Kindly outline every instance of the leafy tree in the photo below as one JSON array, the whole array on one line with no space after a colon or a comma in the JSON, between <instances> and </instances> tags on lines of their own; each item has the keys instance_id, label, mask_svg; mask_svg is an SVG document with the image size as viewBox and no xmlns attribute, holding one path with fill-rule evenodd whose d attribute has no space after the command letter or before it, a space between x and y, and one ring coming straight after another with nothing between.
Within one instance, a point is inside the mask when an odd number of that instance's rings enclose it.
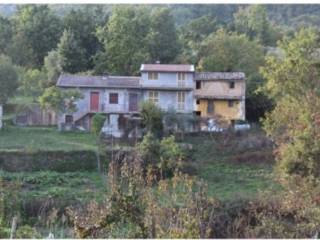
<instances>
[{"instance_id":1,"label":"leafy tree","mask_svg":"<svg viewBox=\"0 0 320 240\"><path fill-rule=\"evenodd\" d=\"M141 111L142 123L148 132L151 131L154 135L158 136L158 137L162 135L163 127L162 119L163 115L163 113L161 109L156 105L150 101L147 101L142 103L141 107Z\"/></svg>"},{"instance_id":2,"label":"leafy tree","mask_svg":"<svg viewBox=\"0 0 320 240\"><path fill-rule=\"evenodd\" d=\"M150 59L153 63L158 60L162 63L168 63L173 62L178 54L180 47L178 40L177 32L176 32L174 20L169 9L167 8L160 8L155 10L151 16L151 28L148 37L149 45Z\"/></svg>"},{"instance_id":3,"label":"leafy tree","mask_svg":"<svg viewBox=\"0 0 320 240\"><path fill-rule=\"evenodd\" d=\"M9 97L13 96L14 93L18 86L18 76L16 67L13 64L10 58L4 55L0 55L0 105L1 105L5 104Z\"/></svg>"},{"instance_id":4,"label":"leafy tree","mask_svg":"<svg viewBox=\"0 0 320 240\"><path fill-rule=\"evenodd\" d=\"M74 73L81 72L84 68L85 70L86 61L85 52L80 46L78 39L74 36L73 32L69 30L65 30L62 36L58 45L58 49L57 50L59 54L60 60L61 69L66 72L70 73Z\"/></svg>"},{"instance_id":5,"label":"leafy tree","mask_svg":"<svg viewBox=\"0 0 320 240\"><path fill-rule=\"evenodd\" d=\"M100 59L107 59L108 71L113 74L130 75L134 75L139 73L140 64L148 59L148 48L147 35L149 31L150 19L147 9L143 7L127 6L118 6L115 7L109 20L105 27L99 28L98 33L99 38L104 46L104 53L106 57L102 57L100 53Z\"/></svg>"},{"instance_id":6,"label":"leafy tree","mask_svg":"<svg viewBox=\"0 0 320 240\"><path fill-rule=\"evenodd\" d=\"M204 41L201 47L200 55L201 57L199 65L200 69L206 71L240 71L245 72L247 76L258 73L259 67L263 65L264 61L263 49L258 43L254 41L250 41L245 35L240 35L231 32L229 33L222 29L221 29L216 32L208 36Z\"/></svg>"},{"instance_id":7,"label":"leafy tree","mask_svg":"<svg viewBox=\"0 0 320 240\"><path fill-rule=\"evenodd\" d=\"M55 85L61 72L62 72L61 61L58 51L54 50L53 50L48 53L44 60L44 71L45 71L47 76L46 78L45 87L49 87Z\"/></svg>"},{"instance_id":8,"label":"leafy tree","mask_svg":"<svg viewBox=\"0 0 320 240\"><path fill-rule=\"evenodd\" d=\"M251 40L256 39L262 44L267 45L274 45L276 42L275 30L272 27L269 21L267 16L266 7L262 5L251 5L245 8L241 8L238 12L234 14L234 18L235 28L237 32L246 34Z\"/></svg>"},{"instance_id":9,"label":"leafy tree","mask_svg":"<svg viewBox=\"0 0 320 240\"><path fill-rule=\"evenodd\" d=\"M8 19L3 17L0 14L0 37L1 35L0 42L0 54L7 54L9 46L10 41L11 43L12 37L12 27L11 23Z\"/></svg>"},{"instance_id":10,"label":"leafy tree","mask_svg":"<svg viewBox=\"0 0 320 240\"><path fill-rule=\"evenodd\" d=\"M42 86L45 79L46 78L45 73L37 69L27 69L29 70L25 70L22 77L20 89L22 90L25 96L32 96L35 102L36 98L40 96L43 90Z\"/></svg>"},{"instance_id":11,"label":"leafy tree","mask_svg":"<svg viewBox=\"0 0 320 240\"><path fill-rule=\"evenodd\" d=\"M44 92L39 98L39 102L42 108L46 108L55 110L56 112L63 113L72 113L77 111L76 101L79 99L83 98L83 97L82 93L78 90L62 90L54 86L47 88Z\"/></svg>"},{"instance_id":12,"label":"leafy tree","mask_svg":"<svg viewBox=\"0 0 320 240\"><path fill-rule=\"evenodd\" d=\"M262 90L267 92L275 101L275 108L272 112L268 114L264 123L264 127L268 135L275 141L277 148L278 169L280 173L305 177L311 176L316 177L320 176L320 167L319 163L320 145L319 119L320 113L320 94L319 90L320 84L319 79L320 75L319 68L320 59L318 54L319 42L319 35L311 29L298 31L292 39L287 38L282 41L279 46L285 53L284 58L268 57L266 65L261 71L267 80L266 85Z\"/></svg>"},{"instance_id":13,"label":"leafy tree","mask_svg":"<svg viewBox=\"0 0 320 240\"><path fill-rule=\"evenodd\" d=\"M84 9L72 10L64 17L63 21L65 29L72 31L76 39L78 39L79 47L84 51L84 55L86 62L83 69L80 70L84 71L93 68L93 57L101 47L101 45L96 35L96 28L102 23L95 19L99 19L97 15L100 12L96 11L90 11L89 7Z\"/></svg>"},{"instance_id":14,"label":"leafy tree","mask_svg":"<svg viewBox=\"0 0 320 240\"><path fill-rule=\"evenodd\" d=\"M56 47L56 46L61 34L61 23L58 17L53 14L47 5L24 5L18 7L17 13L13 19L14 28L13 49L11 50L14 54L13 59L16 63L26 66L37 67L41 67L45 57L49 51ZM21 58L18 53L25 52L29 49L25 57Z\"/></svg>"},{"instance_id":15,"label":"leafy tree","mask_svg":"<svg viewBox=\"0 0 320 240\"><path fill-rule=\"evenodd\" d=\"M97 136L99 136L100 133L106 119L106 118L103 114L97 113L93 116L92 121L92 129L91 129L93 133Z\"/></svg>"},{"instance_id":16,"label":"leafy tree","mask_svg":"<svg viewBox=\"0 0 320 240\"><path fill-rule=\"evenodd\" d=\"M197 64L199 60L198 52L199 52L202 41L209 35L217 30L218 25L216 21L213 17L207 15L196 19L192 20L187 24L181 28L179 37L183 47L182 49L183 51L179 58L180 62L192 63Z\"/></svg>"}]
</instances>

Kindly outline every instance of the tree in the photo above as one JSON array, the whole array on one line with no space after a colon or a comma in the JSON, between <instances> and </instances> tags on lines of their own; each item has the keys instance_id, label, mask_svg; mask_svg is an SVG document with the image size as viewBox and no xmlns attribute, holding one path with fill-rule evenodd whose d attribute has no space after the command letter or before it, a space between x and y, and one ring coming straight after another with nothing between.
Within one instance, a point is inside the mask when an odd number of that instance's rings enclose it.
<instances>
[{"instance_id":1,"label":"tree","mask_svg":"<svg viewBox=\"0 0 320 240\"><path fill-rule=\"evenodd\" d=\"M46 77L45 73L37 69L29 69L25 70L22 76L21 84L20 89L24 92L25 96L29 96L33 98L34 102L41 94L43 90L42 85L43 87L43 83L46 79Z\"/></svg>"},{"instance_id":2,"label":"tree","mask_svg":"<svg viewBox=\"0 0 320 240\"><path fill-rule=\"evenodd\" d=\"M55 85L61 72L62 72L61 61L59 54L57 50L53 50L48 53L44 60L44 70L46 73L46 79L45 86L43 87L47 87L54 86Z\"/></svg>"},{"instance_id":3,"label":"tree","mask_svg":"<svg viewBox=\"0 0 320 240\"><path fill-rule=\"evenodd\" d=\"M66 72L70 73L74 73L81 72L84 68L85 70L86 61L85 52L80 46L78 39L74 36L73 32L69 30L65 30L62 36L58 45L58 49L57 50L59 54L60 60L61 69Z\"/></svg>"},{"instance_id":4,"label":"tree","mask_svg":"<svg viewBox=\"0 0 320 240\"><path fill-rule=\"evenodd\" d=\"M125 6L118 6L115 7L107 24L103 28L99 28L98 32L99 40L103 43L105 58L100 55L100 59L107 59L108 71L113 74L130 75L135 75L139 73L140 64L144 62L149 58L148 49L147 35L149 31L150 19L145 7Z\"/></svg>"},{"instance_id":5,"label":"tree","mask_svg":"<svg viewBox=\"0 0 320 240\"><path fill-rule=\"evenodd\" d=\"M76 101L79 99L83 98L83 97L82 93L78 90L62 90L54 86L47 88L44 92L39 98L39 102L42 108L52 109L59 113L73 113L77 111Z\"/></svg>"},{"instance_id":6,"label":"tree","mask_svg":"<svg viewBox=\"0 0 320 240\"><path fill-rule=\"evenodd\" d=\"M96 28L101 24L100 20L97 15L100 12L96 11L92 12L88 7L84 9L72 10L64 17L63 22L64 28L69 30L73 32L75 38L78 39L79 47L84 51L85 61L84 68L80 71L85 71L89 69L92 69L93 65L93 57L102 46L98 39L96 35Z\"/></svg>"},{"instance_id":7,"label":"tree","mask_svg":"<svg viewBox=\"0 0 320 240\"><path fill-rule=\"evenodd\" d=\"M10 96L11 98L15 92L15 91L18 87L18 76L16 67L12 64L12 62L10 58L4 55L0 55L0 106L1 110L0 123L0 129L2 126L2 113L3 115L2 105L4 105Z\"/></svg>"},{"instance_id":8,"label":"tree","mask_svg":"<svg viewBox=\"0 0 320 240\"><path fill-rule=\"evenodd\" d=\"M167 8L160 8L155 10L151 17L151 28L148 37L150 57L150 61L154 62L158 60L162 63L169 63L173 62L179 53L180 47L178 40L177 32L176 32L174 20L169 9Z\"/></svg>"},{"instance_id":9,"label":"tree","mask_svg":"<svg viewBox=\"0 0 320 240\"><path fill-rule=\"evenodd\" d=\"M5 104L9 97L13 96L14 93L18 86L18 76L16 67L13 64L10 58L4 55L0 55L0 105L1 105Z\"/></svg>"},{"instance_id":10,"label":"tree","mask_svg":"<svg viewBox=\"0 0 320 240\"><path fill-rule=\"evenodd\" d=\"M247 76L250 75L259 73L259 67L263 65L264 61L263 49L258 43L254 41L250 41L245 35L240 35L231 32L229 33L222 29L210 35L206 38L202 44L200 53L199 53L201 57L199 65L201 70L206 71L240 71L245 72Z\"/></svg>"},{"instance_id":11,"label":"tree","mask_svg":"<svg viewBox=\"0 0 320 240\"><path fill-rule=\"evenodd\" d=\"M218 26L217 21L212 17L207 15L196 19L192 20L186 25L181 27L180 33L179 37L182 44L182 53L179 57L179 61L181 62L197 64L199 60L199 56L198 52L199 52L202 41L209 35L217 30Z\"/></svg>"},{"instance_id":12,"label":"tree","mask_svg":"<svg viewBox=\"0 0 320 240\"><path fill-rule=\"evenodd\" d=\"M92 121L92 132L96 135L94 136L99 136L102 128L106 119L106 117L102 114L97 113L93 116Z\"/></svg>"},{"instance_id":13,"label":"tree","mask_svg":"<svg viewBox=\"0 0 320 240\"><path fill-rule=\"evenodd\" d=\"M275 31L272 27L267 17L266 7L262 5L251 5L245 8L241 8L238 12L234 14L234 20L235 28L237 32L246 34L251 40L256 39L263 45L275 45L277 38Z\"/></svg>"},{"instance_id":14,"label":"tree","mask_svg":"<svg viewBox=\"0 0 320 240\"><path fill-rule=\"evenodd\" d=\"M9 46L10 41L11 43L12 37L12 27L11 23L8 19L3 17L0 14L0 37L1 35L0 42L0 54L7 54Z\"/></svg>"},{"instance_id":15,"label":"tree","mask_svg":"<svg viewBox=\"0 0 320 240\"><path fill-rule=\"evenodd\" d=\"M141 111L142 123L146 130L151 132L156 136L158 137L162 135L163 125L162 121L163 113L161 109L156 105L152 102L148 101L142 103L141 107Z\"/></svg>"},{"instance_id":16,"label":"tree","mask_svg":"<svg viewBox=\"0 0 320 240\"><path fill-rule=\"evenodd\" d=\"M45 57L49 51L56 47L56 46L61 34L61 23L58 17L53 14L47 5L24 5L18 7L18 11L13 20L14 28L13 49L11 50L14 54L13 61L21 65L40 68L42 65ZM19 53L27 51L25 50L29 48L27 56L23 58L20 57Z\"/></svg>"},{"instance_id":17,"label":"tree","mask_svg":"<svg viewBox=\"0 0 320 240\"><path fill-rule=\"evenodd\" d=\"M320 84L320 73L319 68L320 60L318 52L319 46L319 35L313 31L309 29L299 31L292 39L286 38L281 42L279 46L285 53L284 58L268 57L266 65L262 70L263 75L267 79L267 83L262 90L267 92L276 102L275 110L268 114L264 122L264 127L267 133L274 141L277 147L278 171L283 174L298 175L305 177L320 177L320 170L319 157L320 151L320 94L319 90Z\"/></svg>"}]
</instances>

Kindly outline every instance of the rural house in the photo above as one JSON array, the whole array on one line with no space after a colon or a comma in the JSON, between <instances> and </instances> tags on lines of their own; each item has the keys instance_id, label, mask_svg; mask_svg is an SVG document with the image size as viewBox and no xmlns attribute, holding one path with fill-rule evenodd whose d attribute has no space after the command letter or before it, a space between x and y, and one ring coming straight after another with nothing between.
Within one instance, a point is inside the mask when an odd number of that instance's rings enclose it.
<instances>
[{"instance_id":1,"label":"rural house","mask_svg":"<svg viewBox=\"0 0 320 240\"><path fill-rule=\"evenodd\" d=\"M91 125L91 120L94 114L98 112L106 114L107 118L105 125L105 129L109 129L113 136L121 136L123 132L123 128L124 118L139 116L139 103L143 101L152 101L165 111L173 108L177 113L186 114L195 114L205 119L221 117L230 123L234 120L245 118L245 77L244 73L218 73L216 72L196 73L193 65L179 64L142 64L140 69L141 77L123 76L91 76L63 74L58 78L57 86L64 89L73 88L79 89L83 93L84 98L77 101L77 105L78 111L73 114L61 114L58 119L59 126L63 128L69 126L75 126L89 130Z\"/></svg>"},{"instance_id":2,"label":"rural house","mask_svg":"<svg viewBox=\"0 0 320 240\"><path fill-rule=\"evenodd\" d=\"M241 72L201 72L195 74L195 80L196 86L194 92L194 96L196 100L196 114L202 117L211 118L215 118L219 116L229 123L235 120L245 120L245 74Z\"/></svg>"}]
</instances>

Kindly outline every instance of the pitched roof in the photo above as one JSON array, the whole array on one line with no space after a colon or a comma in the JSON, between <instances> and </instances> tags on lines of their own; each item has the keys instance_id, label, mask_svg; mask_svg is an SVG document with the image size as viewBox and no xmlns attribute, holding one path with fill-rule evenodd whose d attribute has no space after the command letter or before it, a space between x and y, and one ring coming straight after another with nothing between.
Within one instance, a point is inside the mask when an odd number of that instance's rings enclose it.
<instances>
[{"instance_id":1,"label":"pitched roof","mask_svg":"<svg viewBox=\"0 0 320 240\"><path fill-rule=\"evenodd\" d=\"M57 84L58 87L95 87L99 88L99 87L122 88L140 88L139 83L140 79L139 77L119 76L94 76L78 75L62 74L59 78Z\"/></svg>"},{"instance_id":2,"label":"pitched roof","mask_svg":"<svg viewBox=\"0 0 320 240\"><path fill-rule=\"evenodd\" d=\"M167 72L194 72L194 67L193 65L179 64L142 64L140 70L142 72L148 71Z\"/></svg>"},{"instance_id":3,"label":"pitched roof","mask_svg":"<svg viewBox=\"0 0 320 240\"><path fill-rule=\"evenodd\" d=\"M195 80L244 80L245 78L245 74L242 72L200 72L195 74Z\"/></svg>"}]
</instances>

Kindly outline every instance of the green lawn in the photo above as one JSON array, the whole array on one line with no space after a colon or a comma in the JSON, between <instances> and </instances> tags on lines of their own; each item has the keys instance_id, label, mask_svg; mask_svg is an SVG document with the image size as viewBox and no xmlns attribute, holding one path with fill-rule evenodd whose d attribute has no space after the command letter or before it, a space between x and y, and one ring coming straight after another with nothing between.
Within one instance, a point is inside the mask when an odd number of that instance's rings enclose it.
<instances>
[{"instance_id":1,"label":"green lawn","mask_svg":"<svg viewBox=\"0 0 320 240\"><path fill-rule=\"evenodd\" d=\"M59 132L56 127L51 128L37 127L8 127L0 131L0 150L12 151L19 150L43 150L47 151L60 150L68 151L77 150L96 150L96 141L95 136L89 133L73 132Z\"/></svg>"},{"instance_id":2,"label":"green lawn","mask_svg":"<svg viewBox=\"0 0 320 240\"><path fill-rule=\"evenodd\" d=\"M275 189L279 189L279 187L272 178L272 164L266 164L264 163L260 164L238 163L231 162L230 158L240 153L233 149L228 148L224 149L218 148L218 144L214 136L213 138L205 137L194 137L190 139L186 140L193 144L194 150L193 156L194 160L193 164L194 164L198 171L197 176L203 179L207 182L209 195L220 200L231 200L237 198L252 198L257 196L258 192L272 188ZM239 139L240 142L243 139Z\"/></svg>"}]
</instances>

